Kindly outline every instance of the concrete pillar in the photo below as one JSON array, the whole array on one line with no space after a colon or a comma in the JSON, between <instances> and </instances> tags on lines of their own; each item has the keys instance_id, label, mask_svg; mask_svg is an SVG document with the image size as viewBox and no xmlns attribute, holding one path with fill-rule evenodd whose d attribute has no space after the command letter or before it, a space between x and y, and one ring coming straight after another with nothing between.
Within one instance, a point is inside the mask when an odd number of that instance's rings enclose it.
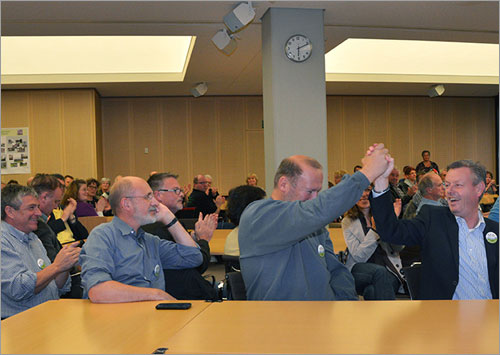
<instances>
[{"instance_id":1,"label":"concrete pillar","mask_svg":"<svg viewBox=\"0 0 500 355\"><path fill-rule=\"evenodd\" d=\"M266 184L266 190L269 196L272 190L274 174L281 160L289 155L304 154L317 159L323 166L325 178L322 187L327 188L327 147L326 100L324 50L324 22L323 9L313 9L269 8L262 18L263 93ZM287 58L285 51L286 42L294 35L303 35L310 39L312 46L311 56L303 62L295 62Z\"/></svg>"}]
</instances>

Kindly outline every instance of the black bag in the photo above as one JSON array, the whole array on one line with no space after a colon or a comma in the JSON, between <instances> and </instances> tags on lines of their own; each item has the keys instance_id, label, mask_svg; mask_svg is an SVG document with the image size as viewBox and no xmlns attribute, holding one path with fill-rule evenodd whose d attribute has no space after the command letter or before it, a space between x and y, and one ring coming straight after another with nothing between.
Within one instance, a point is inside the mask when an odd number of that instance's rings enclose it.
<instances>
[{"instance_id":1,"label":"black bag","mask_svg":"<svg viewBox=\"0 0 500 355\"><path fill-rule=\"evenodd\" d=\"M203 277L198 270L192 268L190 269L184 269L178 270L164 269L165 283L165 291L177 299L182 300L218 300L218 295L216 289L205 279Z\"/></svg>"}]
</instances>

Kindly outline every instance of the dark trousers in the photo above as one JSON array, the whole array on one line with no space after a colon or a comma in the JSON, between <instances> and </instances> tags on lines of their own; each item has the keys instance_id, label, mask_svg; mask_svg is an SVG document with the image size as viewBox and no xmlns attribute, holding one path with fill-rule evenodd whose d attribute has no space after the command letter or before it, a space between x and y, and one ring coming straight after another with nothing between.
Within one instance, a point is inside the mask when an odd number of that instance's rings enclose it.
<instances>
[{"instance_id":1,"label":"dark trousers","mask_svg":"<svg viewBox=\"0 0 500 355\"><path fill-rule=\"evenodd\" d=\"M355 284L356 290L359 295L362 295L365 300L394 300L396 293L399 288L399 280L383 266L372 263L357 263L352 268L351 272L355 280Z\"/></svg>"}]
</instances>

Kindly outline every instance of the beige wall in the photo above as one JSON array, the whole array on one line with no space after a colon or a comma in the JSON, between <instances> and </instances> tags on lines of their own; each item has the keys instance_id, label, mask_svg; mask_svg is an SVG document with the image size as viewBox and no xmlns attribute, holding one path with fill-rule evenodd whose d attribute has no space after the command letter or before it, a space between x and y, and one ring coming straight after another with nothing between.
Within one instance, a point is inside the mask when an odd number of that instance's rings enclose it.
<instances>
[{"instance_id":1,"label":"beige wall","mask_svg":"<svg viewBox=\"0 0 500 355\"><path fill-rule=\"evenodd\" d=\"M436 162L441 169L451 162L460 159L480 160L487 168L495 173L495 115L493 98L442 98L406 97L339 97L329 96L327 100L328 128L329 174L332 179L334 170L342 169L352 172L353 167L358 164L366 149L372 142L382 142L388 147L400 171L406 165L416 166L422 159L420 154L422 150L431 150L431 160Z\"/></svg>"},{"instance_id":2,"label":"beige wall","mask_svg":"<svg viewBox=\"0 0 500 355\"><path fill-rule=\"evenodd\" d=\"M151 171L170 171L178 174L181 185L191 183L194 176L201 173L212 175L215 184L225 195L232 187L245 183L247 174L254 172L260 177L259 185L264 187L264 155L262 122L262 99L258 97L208 97L196 98L102 99L104 164L104 174L112 179L117 175L136 175L147 178Z\"/></svg>"},{"instance_id":3,"label":"beige wall","mask_svg":"<svg viewBox=\"0 0 500 355\"><path fill-rule=\"evenodd\" d=\"M29 134L31 169L31 174L14 174L2 175L2 181L6 182L11 179L17 180L21 183L25 183L29 176L39 172L68 174L78 177L96 176L102 174L102 166L98 157L102 156L102 149L99 142L101 133L101 126L99 121L96 117L96 103L98 99L94 90L23 90L19 91L2 91L1 128L29 127Z\"/></svg>"},{"instance_id":4,"label":"beige wall","mask_svg":"<svg viewBox=\"0 0 500 355\"><path fill-rule=\"evenodd\" d=\"M83 177L93 176L114 178L117 174L147 177L152 170L176 172L182 185L190 183L194 174L203 173L212 175L216 186L224 193L238 184L243 184L248 173L255 172L260 178L259 185L264 186L264 157L261 97L133 98L100 99L90 90L46 90L42 91L2 91L2 127L30 127L30 141L32 172L61 172ZM420 151L428 148L432 154L431 158L442 168L454 160L467 158L480 161L495 174L495 119L493 98L454 98L330 96L327 98L328 170L332 178L334 170L343 169L351 172L354 165L358 164L367 146L374 142L385 142L399 167L409 164L415 165L421 160ZM24 183L29 175L2 175L2 182L12 178Z\"/></svg>"}]
</instances>

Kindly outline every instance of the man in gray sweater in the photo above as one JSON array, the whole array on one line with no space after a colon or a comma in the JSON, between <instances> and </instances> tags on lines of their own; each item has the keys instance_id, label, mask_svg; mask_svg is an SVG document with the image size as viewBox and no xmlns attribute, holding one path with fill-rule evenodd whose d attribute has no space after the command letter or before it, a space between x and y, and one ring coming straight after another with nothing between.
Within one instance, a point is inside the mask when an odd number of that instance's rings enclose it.
<instances>
[{"instance_id":1,"label":"man in gray sweater","mask_svg":"<svg viewBox=\"0 0 500 355\"><path fill-rule=\"evenodd\" d=\"M353 277L347 268L337 259L327 230L325 226L354 205L371 182L381 175L387 167L390 158L383 144L376 144L370 147L362 160L363 168L337 185L321 193L323 178L322 166L315 159L305 156L297 155L284 159L277 170L274 181L274 188L270 199L255 201L246 208L241 217L239 231L240 259L241 270L249 300L357 300Z\"/></svg>"}]
</instances>

